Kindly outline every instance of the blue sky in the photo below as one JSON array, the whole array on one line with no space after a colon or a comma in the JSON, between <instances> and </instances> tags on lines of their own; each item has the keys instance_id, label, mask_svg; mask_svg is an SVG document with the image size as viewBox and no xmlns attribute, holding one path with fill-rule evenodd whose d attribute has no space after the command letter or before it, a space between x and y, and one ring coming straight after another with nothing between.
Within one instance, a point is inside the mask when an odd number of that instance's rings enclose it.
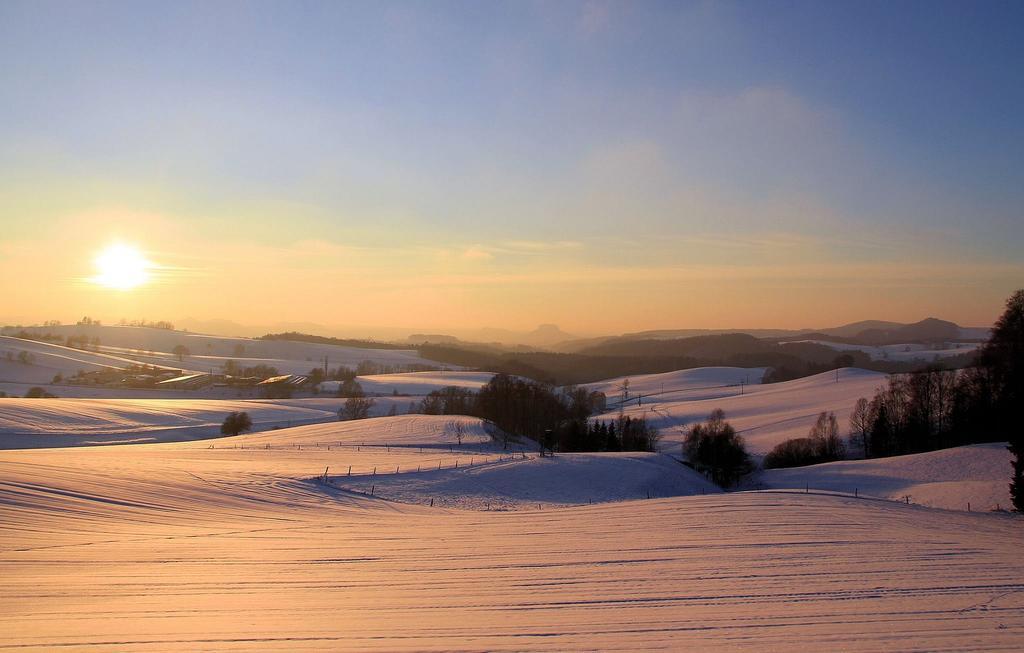
<instances>
[{"instance_id":1,"label":"blue sky","mask_svg":"<svg viewBox=\"0 0 1024 653\"><path fill-rule=\"evenodd\" d=\"M0 264L10 270L48 243L64 262L39 284L61 288L76 308L106 301L70 283L106 238L131 239L168 269L191 271L154 292L116 299L117 311L222 317L203 297L221 284L238 283L213 245L228 237L240 258L277 247L282 260L300 259L313 242L320 251L346 251L303 263L293 280L308 286L329 273L344 276L365 309L387 324L403 317L372 299L384 284L395 302L427 295L442 317L433 326L561 321L584 331L673 326L806 326L864 317L916 319L932 313L967 322L989 321L1024 275L1024 129L1020 118L1024 104L1024 5L1006 2L488 3L59 3L7 1L0 8L0 155L0 222L8 236ZM581 319L581 307L611 295L630 316ZM44 318L48 307L24 293L10 316ZM90 238L60 242L68 228L86 231ZM723 303L715 311L693 308L712 297ZM758 297L786 310L750 305ZM270 303L284 307L290 292Z\"/></svg>"}]
</instances>

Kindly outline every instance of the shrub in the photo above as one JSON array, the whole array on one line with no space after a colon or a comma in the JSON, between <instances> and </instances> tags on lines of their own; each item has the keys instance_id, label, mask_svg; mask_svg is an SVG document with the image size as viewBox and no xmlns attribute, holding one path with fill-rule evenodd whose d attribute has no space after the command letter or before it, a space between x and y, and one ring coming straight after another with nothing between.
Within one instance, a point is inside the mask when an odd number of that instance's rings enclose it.
<instances>
[{"instance_id":1,"label":"shrub","mask_svg":"<svg viewBox=\"0 0 1024 653\"><path fill-rule=\"evenodd\" d=\"M231 412L225 419L221 427L221 433L225 435L235 436L250 430L252 426L252 422L250 416L245 412Z\"/></svg>"},{"instance_id":2,"label":"shrub","mask_svg":"<svg viewBox=\"0 0 1024 653\"><path fill-rule=\"evenodd\" d=\"M339 411L339 419L344 420L354 420L369 418L369 411L375 404L375 400L362 397L351 397L346 400L344 405Z\"/></svg>"},{"instance_id":3,"label":"shrub","mask_svg":"<svg viewBox=\"0 0 1024 653\"><path fill-rule=\"evenodd\" d=\"M815 464L822 462L818 445L813 438L806 437L787 440L776 445L764 459L763 463L764 469L797 467Z\"/></svg>"},{"instance_id":4,"label":"shrub","mask_svg":"<svg viewBox=\"0 0 1024 653\"><path fill-rule=\"evenodd\" d=\"M36 386L37 387L32 387L26 392L25 397L28 398L54 398L57 396L50 393L43 388Z\"/></svg>"}]
</instances>

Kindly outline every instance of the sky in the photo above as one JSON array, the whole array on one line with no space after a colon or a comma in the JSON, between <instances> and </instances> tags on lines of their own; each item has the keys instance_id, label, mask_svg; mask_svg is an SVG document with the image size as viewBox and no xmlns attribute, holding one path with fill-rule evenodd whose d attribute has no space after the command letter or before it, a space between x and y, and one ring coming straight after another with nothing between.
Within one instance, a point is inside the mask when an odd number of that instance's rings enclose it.
<instances>
[{"instance_id":1,"label":"sky","mask_svg":"<svg viewBox=\"0 0 1024 653\"><path fill-rule=\"evenodd\" d=\"M973 326L990 325L1024 277L1024 5L1014 2L59 2L4 0L0 8L0 321L28 323L51 319L224 319L251 324L303 321L368 329L375 326L440 332L485 326L528 329L544 321L584 335L670 328L821 328L862 319L914 321L931 315ZM136 249L149 266L147 282L128 289L97 282L96 257L114 242Z\"/></svg>"}]
</instances>

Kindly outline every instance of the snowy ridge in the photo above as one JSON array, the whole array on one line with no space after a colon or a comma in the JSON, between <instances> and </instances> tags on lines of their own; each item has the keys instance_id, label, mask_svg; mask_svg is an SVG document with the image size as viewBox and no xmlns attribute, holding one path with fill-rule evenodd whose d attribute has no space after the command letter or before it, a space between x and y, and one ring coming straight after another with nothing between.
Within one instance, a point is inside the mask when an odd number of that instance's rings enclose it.
<instances>
[{"instance_id":1,"label":"snowy ridge","mask_svg":"<svg viewBox=\"0 0 1024 653\"><path fill-rule=\"evenodd\" d=\"M764 455L775 445L789 438L804 437L820 412L833 411L844 430L853 407L859 397L871 398L877 388L886 384L886 374L853 368L837 370L786 382L729 388L723 396L678 401L670 394L663 400L656 396L643 399L640 406L628 401L625 413L633 417L643 417L662 431L661 451L678 454L687 428L694 423L704 420L713 409L722 408L727 419L743 436L750 451L756 455ZM598 417L598 419L615 419L617 410Z\"/></svg>"},{"instance_id":2,"label":"snowy ridge","mask_svg":"<svg viewBox=\"0 0 1024 653\"><path fill-rule=\"evenodd\" d=\"M1005 443L988 443L880 459L840 461L796 468L766 470L750 483L755 487L786 489L800 489L809 488L884 498L899 501L906 499L919 505L956 510L989 510L1010 507L1009 484L1012 458Z\"/></svg>"},{"instance_id":3,"label":"snowy ridge","mask_svg":"<svg viewBox=\"0 0 1024 653\"><path fill-rule=\"evenodd\" d=\"M705 367L663 373L620 377L583 385L587 390L602 392L608 397L609 403L617 403L621 396L623 383L628 379L630 396L642 395L653 401L688 400L729 396L738 390L740 385L760 384L768 368Z\"/></svg>"},{"instance_id":4,"label":"snowy ridge","mask_svg":"<svg viewBox=\"0 0 1024 653\"><path fill-rule=\"evenodd\" d=\"M697 473L665 455L646 453L605 453L601 454L565 454L541 458L533 454L513 455L485 461L470 459L469 467L438 469L424 467L422 472L379 476L354 480L345 476L329 479L334 487L366 493L371 485L375 496L399 502L461 508L497 510L533 509L540 505L577 505L662 497L719 493L720 489Z\"/></svg>"},{"instance_id":5,"label":"snowy ridge","mask_svg":"<svg viewBox=\"0 0 1024 653\"><path fill-rule=\"evenodd\" d=\"M307 374L311 369L322 366L325 357L330 367L344 365L354 369L361 361L393 366L439 366L441 364L419 357L415 350L364 348L305 342L207 336L167 330L130 327L52 327L38 332L53 331L68 335L83 333L99 337L102 341L97 351L86 351L61 345L0 335L0 381L20 383L48 383L57 372L68 377L82 370L89 371L111 367L121 369L130 364L144 364L187 372L220 372L229 359L243 366L267 365L277 368L281 374ZM23 350L35 358L34 364L28 365L2 360L8 350L15 356ZM176 345L185 346L190 353L180 361L172 352Z\"/></svg>"},{"instance_id":6,"label":"snowy ridge","mask_svg":"<svg viewBox=\"0 0 1024 653\"><path fill-rule=\"evenodd\" d=\"M389 395L396 391L402 395L426 395L436 390L451 386L476 392L493 378L494 372L473 372L429 371L425 372L360 376L355 379L367 395Z\"/></svg>"}]
</instances>

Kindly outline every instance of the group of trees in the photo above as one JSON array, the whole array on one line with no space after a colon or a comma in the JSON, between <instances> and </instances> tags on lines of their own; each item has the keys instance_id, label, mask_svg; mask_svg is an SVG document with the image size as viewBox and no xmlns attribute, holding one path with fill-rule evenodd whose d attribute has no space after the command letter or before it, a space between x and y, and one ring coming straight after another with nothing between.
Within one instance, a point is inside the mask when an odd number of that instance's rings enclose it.
<instances>
[{"instance_id":1,"label":"group of trees","mask_svg":"<svg viewBox=\"0 0 1024 653\"><path fill-rule=\"evenodd\" d=\"M278 370L274 367L269 365L259 364L252 366L243 366L231 359L224 362L223 368L224 374L236 377L255 377L265 379L279 374Z\"/></svg>"},{"instance_id":2,"label":"group of trees","mask_svg":"<svg viewBox=\"0 0 1024 653\"><path fill-rule=\"evenodd\" d=\"M432 392L412 409L423 414L476 416L491 422L507 435L530 437L553 450L572 451L598 451L607 450L609 439L606 426L599 427L588 423L589 416L604 411L606 404L605 394L574 387L559 389L550 385L506 374L497 374L476 393L463 388L447 387ZM630 441L653 441L655 434L645 425L643 435L639 434L640 426L631 421L628 432ZM616 440L622 441L623 427L620 423Z\"/></svg>"},{"instance_id":3,"label":"group of trees","mask_svg":"<svg viewBox=\"0 0 1024 653\"><path fill-rule=\"evenodd\" d=\"M90 349L94 351L98 350L101 344L100 338L94 336L90 337L84 334L68 335L65 342L66 346L85 350Z\"/></svg>"},{"instance_id":4,"label":"group of trees","mask_svg":"<svg viewBox=\"0 0 1024 653\"><path fill-rule=\"evenodd\" d=\"M42 334L21 329L20 331L14 332L11 335L16 338L51 343L60 343L64 341L64 336L52 333L48 331Z\"/></svg>"},{"instance_id":5,"label":"group of trees","mask_svg":"<svg viewBox=\"0 0 1024 653\"><path fill-rule=\"evenodd\" d=\"M725 419L725 412L720 409L714 409L705 422L696 424L688 431L683 444L683 452L690 463L699 471L705 472L715 483L724 487L732 486L754 467L746 451L743 439Z\"/></svg>"},{"instance_id":6,"label":"group of trees","mask_svg":"<svg viewBox=\"0 0 1024 653\"><path fill-rule=\"evenodd\" d=\"M807 437L790 439L776 445L764 459L763 466L767 469L803 466L840 460L846 457L846 447L840 435L838 423L834 413L821 412Z\"/></svg>"},{"instance_id":7,"label":"group of trees","mask_svg":"<svg viewBox=\"0 0 1024 653\"><path fill-rule=\"evenodd\" d=\"M24 394L25 398L56 398L56 395L49 392L43 388L38 386L33 387L29 388L25 395Z\"/></svg>"},{"instance_id":8,"label":"group of trees","mask_svg":"<svg viewBox=\"0 0 1024 653\"><path fill-rule=\"evenodd\" d=\"M154 322L144 319L129 320L125 318L121 318L118 322L119 327L120 326L142 327L166 330L175 330L174 324L171 321L161 320ZM95 321L95 325L99 325L99 321Z\"/></svg>"},{"instance_id":9,"label":"group of trees","mask_svg":"<svg viewBox=\"0 0 1024 653\"><path fill-rule=\"evenodd\" d=\"M621 416L617 419L607 421L592 421L585 419L570 419L559 424L556 428L546 431L542 436L541 443L546 449L565 452L636 451L654 451L660 438L660 432L642 417L635 419L629 416Z\"/></svg>"},{"instance_id":10,"label":"group of trees","mask_svg":"<svg viewBox=\"0 0 1024 653\"><path fill-rule=\"evenodd\" d=\"M976 406L971 398L975 391L974 387L979 377L976 368L959 372L937 369L929 369L919 373L891 376L886 387L880 389L871 401L859 399L850 417L851 445L857 446L866 457L882 457L928 451L982 441L991 441L995 434L981 432L977 428Z\"/></svg>"},{"instance_id":11,"label":"group of trees","mask_svg":"<svg viewBox=\"0 0 1024 653\"><path fill-rule=\"evenodd\" d=\"M851 418L852 439L858 443L868 458L920 452L979 442L1007 441L1014 458L1011 485L1011 495L1016 509L1024 512L1024 429L1021 425L1021 413L1024 406L1024 290L1019 290L1009 298L1005 311L994 326L990 338L979 350L975 366L957 371L930 369L917 373L890 377L889 383L870 400L858 400Z\"/></svg>"}]
</instances>

